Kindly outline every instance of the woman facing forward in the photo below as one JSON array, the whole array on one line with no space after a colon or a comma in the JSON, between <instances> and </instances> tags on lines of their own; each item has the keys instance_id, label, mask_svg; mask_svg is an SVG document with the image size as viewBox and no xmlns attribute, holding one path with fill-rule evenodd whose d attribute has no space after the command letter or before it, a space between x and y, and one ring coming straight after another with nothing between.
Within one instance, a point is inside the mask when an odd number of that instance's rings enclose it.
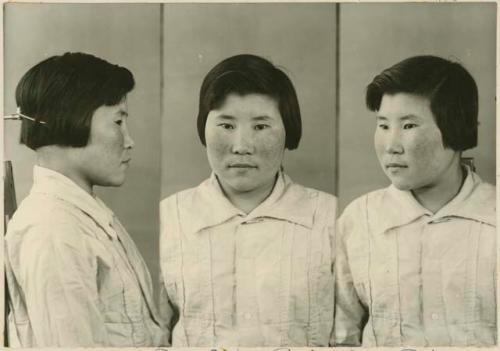
<instances>
[{"instance_id":1,"label":"woman facing forward","mask_svg":"<svg viewBox=\"0 0 500 351\"><path fill-rule=\"evenodd\" d=\"M163 285L163 312L170 322L172 346L328 346L333 325L334 285L333 271L336 200L333 196L295 183L283 172L282 163L285 149L297 149L301 135L300 109L294 87L286 75L267 60L254 55L236 55L220 62L206 75L201 88L197 125L200 139L206 149L212 175L198 186L172 195L161 202L161 227L160 250Z\"/></svg>"}]
</instances>

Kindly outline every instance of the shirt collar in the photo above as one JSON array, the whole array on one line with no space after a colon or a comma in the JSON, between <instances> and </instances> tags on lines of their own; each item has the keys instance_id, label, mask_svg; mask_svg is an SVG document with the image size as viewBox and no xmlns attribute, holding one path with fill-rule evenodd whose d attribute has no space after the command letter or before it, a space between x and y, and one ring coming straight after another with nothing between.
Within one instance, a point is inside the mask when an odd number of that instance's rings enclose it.
<instances>
[{"instance_id":1,"label":"shirt collar","mask_svg":"<svg viewBox=\"0 0 500 351\"><path fill-rule=\"evenodd\" d=\"M372 208L384 210L384 215L374 221L376 232L383 233L390 229L402 226L410 223L425 215L437 220L448 217L457 217L464 218L481 222L494 226L496 225L495 199L496 193L493 186L482 182L479 176L467 167L467 176L458 194L447 204L436 213L434 214L422 206L414 197L410 191L402 191L398 189L393 185L389 186L380 198L377 199L375 204L369 204Z\"/></svg>"},{"instance_id":2,"label":"shirt collar","mask_svg":"<svg viewBox=\"0 0 500 351\"><path fill-rule=\"evenodd\" d=\"M482 181L478 175L468 168L467 169L468 174L458 195L434 215L441 218L446 217L459 217L473 220L494 226L496 226L496 194L495 187Z\"/></svg>"},{"instance_id":3,"label":"shirt collar","mask_svg":"<svg viewBox=\"0 0 500 351\"><path fill-rule=\"evenodd\" d=\"M192 201L188 204L190 212L196 214L190 224L192 232L197 232L205 228L216 226L237 217L241 217L242 222L249 222L256 221L262 218L273 218L290 222L311 228L313 223L313 213L315 209L315 202L311 201L311 195L306 192L304 188L293 183L288 176L280 172L273 189L270 195L250 213L246 214L231 203L224 194L222 189L214 173L212 173L211 177L198 186L195 190L195 194Z\"/></svg>"},{"instance_id":4,"label":"shirt collar","mask_svg":"<svg viewBox=\"0 0 500 351\"><path fill-rule=\"evenodd\" d=\"M98 198L90 195L70 179L60 173L50 169L35 165L33 171L33 186L31 190L31 194L43 194L53 196L70 204L78 208L96 221L110 237L116 238L116 233L112 228L114 216L113 212Z\"/></svg>"}]
</instances>

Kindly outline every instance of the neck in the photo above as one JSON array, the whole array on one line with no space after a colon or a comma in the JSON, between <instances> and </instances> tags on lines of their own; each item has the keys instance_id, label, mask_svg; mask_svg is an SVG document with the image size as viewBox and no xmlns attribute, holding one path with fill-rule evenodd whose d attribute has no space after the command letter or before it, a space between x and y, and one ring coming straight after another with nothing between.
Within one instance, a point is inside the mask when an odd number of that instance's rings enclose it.
<instances>
[{"instance_id":1,"label":"neck","mask_svg":"<svg viewBox=\"0 0 500 351\"><path fill-rule=\"evenodd\" d=\"M219 177L217 179L224 193L231 203L246 214L250 213L253 210L265 200L271 193L277 180L277 175L273 180L264 186L258 188L250 191L241 192L234 189L220 181Z\"/></svg>"},{"instance_id":2,"label":"neck","mask_svg":"<svg viewBox=\"0 0 500 351\"><path fill-rule=\"evenodd\" d=\"M93 189L92 184L82 177L77 167L70 154L71 153L69 148L51 145L52 146L45 146L37 149L37 165L53 170L67 177L86 192L93 196Z\"/></svg>"},{"instance_id":3,"label":"neck","mask_svg":"<svg viewBox=\"0 0 500 351\"><path fill-rule=\"evenodd\" d=\"M421 205L433 213L437 212L454 198L459 192L466 177L467 173L460 165L460 157L458 157L458 161L450 167L448 169L445 173L441 175L439 180L434 184L414 190L412 190L412 194Z\"/></svg>"}]
</instances>

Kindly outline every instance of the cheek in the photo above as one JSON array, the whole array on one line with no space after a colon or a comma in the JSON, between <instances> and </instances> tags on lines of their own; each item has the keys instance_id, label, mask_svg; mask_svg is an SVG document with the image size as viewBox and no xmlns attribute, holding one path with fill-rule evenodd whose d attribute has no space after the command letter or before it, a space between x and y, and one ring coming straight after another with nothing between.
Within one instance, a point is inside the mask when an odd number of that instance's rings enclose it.
<instances>
[{"instance_id":1,"label":"cheek","mask_svg":"<svg viewBox=\"0 0 500 351\"><path fill-rule=\"evenodd\" d=\"M378 131L375 131L374 135L373 133L373 145L375 145L375 149L377 150L380 149L380 148L382 144L382 139L379 132Z\"/></svg>"},{"instance_id":2,"label":"cheek","mask_svg":"<svg viewBox=\"0 0 500 351\"><path fill-rule=\"evenodd\" d=\"M227 136L224 136L222 133L213 132L209 133L206 133L206 147L209 158L220 158L229 151L230 147Z\"/></svg>"},{"instance_id":3,"label":"cheek","mask_svg":"<svg viewBox=\"0 0 500 351\"><path fill-rule=\"evenodd\" d=\"M436 163L439 163L439 161L436 157L437 154L441 154L444 150L440 134L438 135L434 133L423 133L418 135L413 142L412 155L415 161L419 165L419 169L425 170L429 168L434 168Z\"/></svg>"},{"instance_id":4,"label":"cheek","mask_svg":"<svg viewBox=\"0 0 500 351\"><path fill-rule=\"evenodd\" d=\"M103 145L110 153L117 154L121 154L123 147L124 141L123 134L120 132L115 131L115 132L109 134L103 141Z\"/></svg>"},{"instance_id":5,"label":"cheek","mask_svg":"<svg viewBox=\"0 0 500 351\"><path fill-rule=\"evenodd\" d=\"M96 159L103 158L111 158L121 156L123 150L124 140L123 134L119 130L115 129L111 129L106 131L106 133L102 132L98 134L96 132L93 136L89 141L89 145L91 145L97 155Z\"/></svg>"},{"instance_id":6,"label":"cheek","mask_svg":"<svg viewBox=\"0 0 500 351\"><path fill-rule=\"evenodd\" d=\"M281 162L282 157L284 152L285 142L285 137L284 132L278 131L268 133L264 134L259 137L256 144L259 146L260 154L261 156L271 162Z\"/></svg>"},{"instance_id":7,"label":"cheek","mask_svg":"<svg viewBox=\"0 0 500 351\"><path fill-rule=\"evenodd\" d=\"M377 156L381 157L380 156L383 154L384 148L385 150L383 140L381 134L380 134L377 129L374 134L374 146Z\"/></svg>"}]
</instances>

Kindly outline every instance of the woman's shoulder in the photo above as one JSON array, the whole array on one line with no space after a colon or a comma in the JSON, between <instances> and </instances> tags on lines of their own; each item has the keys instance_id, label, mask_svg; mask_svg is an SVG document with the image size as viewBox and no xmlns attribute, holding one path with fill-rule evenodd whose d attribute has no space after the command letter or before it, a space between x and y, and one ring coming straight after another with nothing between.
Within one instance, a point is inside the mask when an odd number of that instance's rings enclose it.
<instances>
[{"instance_id":1,"label":"woman's shoulder","mask_svg":"<svg viewBox=\"0 0 500 351\"><path fill-rule=\"evenodd\" d=\"M323 200L323 201L336 203L337 199L334 195L325 191L319 190L315 188L307 187L292 181L285 173L285 183L287 186L288 193L289 191L305 198L315 199L318 198Z\"/></svg>"},{"instance_id":2,"label":"woman's shoulder","mask_svg":"<svg viewBox=\"0 0 500 351\"><path fill-rule=\"evenodd\" d=\"M21 203L9 223L9 229L24 230L40 227L41 228L51 228L71 226L75 228L80 228L92 220L89 216L84 213L81 209L68 202L56 197L44 194L29 194Z\"/></svg>"},{"instance_id":3,"label":"woman's shoulder","mask_svg":"<svg viewBox=\"0 0 500 351\"><path fill-rule=\"evenodd\" d=\"M298 185L304 193L306 198L316 203L318 209L336 213L337 204L337 200L336 196L324 191L313 188L306 187Z\"/></svg>"},{"instance_id":4,"label":"woman's shoulder","mask_svg":"<svg viewBox=\"0 0 500 351\"><path fill-rule=\"evenodd\" d=\"M180 204L194 202L205 194L210 181L210 178L205 180L197 186L185 189L169 195L160 201L160 208L164 208L173 204Z\"/></svg>"},{"instance_id":5,"label":"woman's shoulder","mask_svg":"<svg viewBox=\"0 0 500 351\"><path fill-rule=\"evenodd\" d=\"M286 179L285 181L286 189L282 197L282 201L289 207L300 208L304 215L309 212L312 216L316 216L318 212L327 214L329 217L336 218L337 209L337 198L328 192L304 186L300 184L293 182L285 175Z\"/></svg>"},{"instance_id":6,"label":"woman's shoulder","mask_svg":"<svg viewBox=\"0 0 500 351\"><path fill-rule=\"evenodd\" d=\"M365 213L371 209L378 209L383 208L382 204L386 199L390 187L387 187L368 192L362 195L349 202L343 211L340 217L341 220L349 220L349 218L354 218L357 220L364 217L364 213Z\"/></svg>"},{"instance_id":7,"label":"woman's shoulder","mask_svg":"<svg viewBox=\"0 0 500 351\"><path fill-rule=\"evenodd\" d=\"M473 190L471 195L473 196L475 201L480 205L488 207L496 207L496 186L482 180L478 175L474 173L473 176L475 186Z\"/></svg>"},{"instance_id":8,"label":"woman's shoulder","mask_svg":"<svg viewBox=\"0 0 500 351\"><path fill-rule=\"evenodd\" d=\"M174 221L182 220L193 221L199 214L206 212L207 208L213 207L218 195L216 191L214 190L211 177L202 182L197 186L177 192L167 197L160 202L160 218L165 218Z\"/></svg>"}]
</instances>

